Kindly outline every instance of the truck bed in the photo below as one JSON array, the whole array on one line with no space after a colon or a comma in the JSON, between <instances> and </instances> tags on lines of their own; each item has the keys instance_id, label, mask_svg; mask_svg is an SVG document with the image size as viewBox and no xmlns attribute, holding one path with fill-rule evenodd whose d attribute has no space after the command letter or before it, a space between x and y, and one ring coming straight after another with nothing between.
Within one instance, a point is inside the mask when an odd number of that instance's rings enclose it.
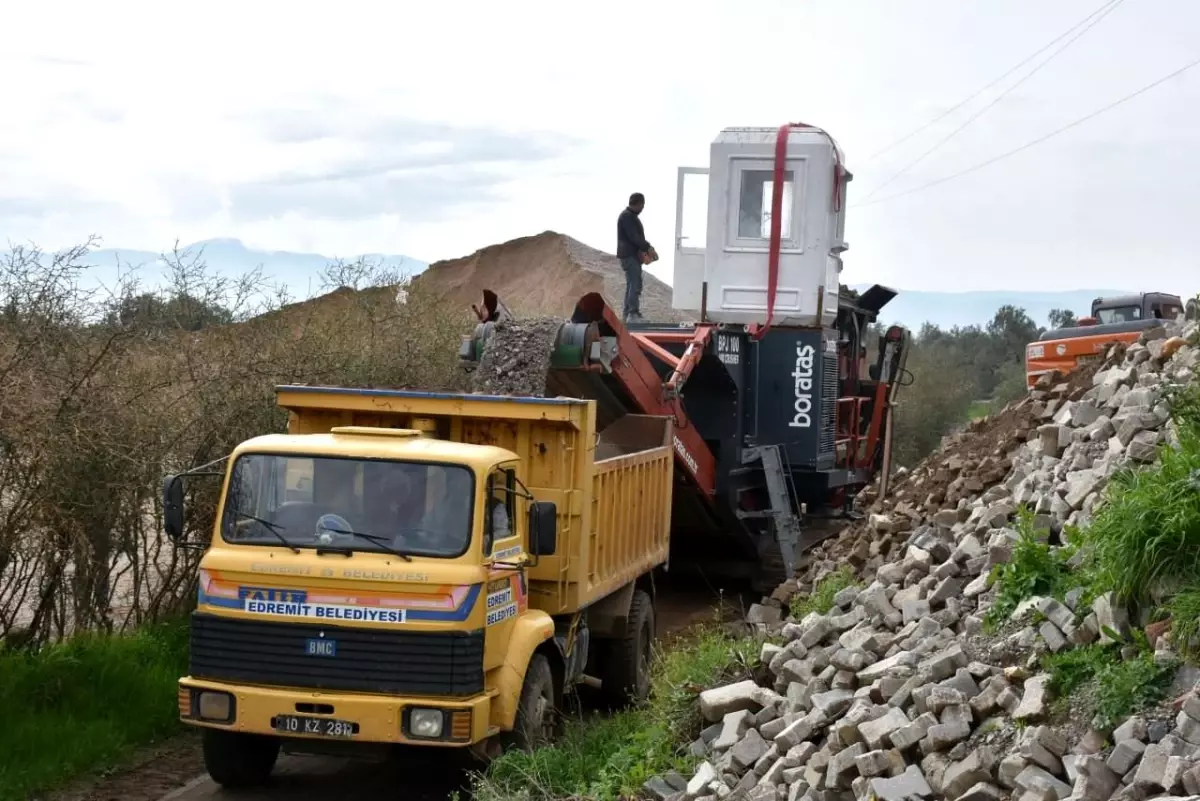
<instances>
[{"instance_id":1,"label":"truck bed","mask_svg":"<svg viewBox=\"0 0 1200 801\"><path fill-rule=\"evenodd\" d=\"M324 433L339 425L421 429L442 440L505 448L521 459L518 477L538 500L555 502L558 509L558 547L555 555L541 558L528 570L530 605L553 614L570 613L589 605L666 561L669 550L673 477L672 418L628 414L598 434L596 401L567 398L540 398L335 387L285 386L276 389L278 404L289 411L289 434Z\"/></svg>"}]
</instances>

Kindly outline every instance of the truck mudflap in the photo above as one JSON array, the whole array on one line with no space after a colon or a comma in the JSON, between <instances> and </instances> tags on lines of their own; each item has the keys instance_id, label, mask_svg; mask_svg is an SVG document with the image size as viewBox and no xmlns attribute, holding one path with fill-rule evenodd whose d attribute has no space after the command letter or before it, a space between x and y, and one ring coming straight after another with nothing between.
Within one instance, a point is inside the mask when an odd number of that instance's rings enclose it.
<instances>
[{"instance_id":1,"label":"truck mudflap","mask_svg":"<svg viewBox=\"0 0 1200 801\"><path fill-rule=\"evenodd\" d=\"M385 743L443 747L468 747L484 740L491 734L490 711L493 700L491 693L453 699L317 692L295 689L234 685L186 677L180 680L178 699L180 719L187 724L236 732L278 736L282 738L351 744Z\"/></svg>"}]
</instances>

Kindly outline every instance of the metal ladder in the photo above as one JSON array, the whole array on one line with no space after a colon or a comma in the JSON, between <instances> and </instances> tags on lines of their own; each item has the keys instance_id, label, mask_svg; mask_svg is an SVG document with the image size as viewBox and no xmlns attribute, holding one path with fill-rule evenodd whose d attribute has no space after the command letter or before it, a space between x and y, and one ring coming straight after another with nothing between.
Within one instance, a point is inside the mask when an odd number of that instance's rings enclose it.
<instances>
[{"instance_id":1,"label":"metal ladder","mask_svg":"<svg viewBox=\"0 0 1200 801\"><path fill-rule=\"evenodd\" d=\"M795 573L797 552L801 536L801 520L792 507L792 498L797 495L785 454L779 444L760 446L743 451L743 465L761 459L771 508L763 512L738 512L738 516L743 518L758 517L770 517L774 523L776 539L779 546L787 578L792 578Z\"/></svg>"}]
</instances>

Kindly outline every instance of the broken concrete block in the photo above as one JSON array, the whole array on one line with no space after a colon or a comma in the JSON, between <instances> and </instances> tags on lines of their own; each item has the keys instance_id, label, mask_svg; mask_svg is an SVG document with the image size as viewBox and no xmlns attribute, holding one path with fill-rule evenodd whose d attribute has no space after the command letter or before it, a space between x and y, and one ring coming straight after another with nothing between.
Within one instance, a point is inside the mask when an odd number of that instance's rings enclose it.
<instances>
[{"instance_id":1,"label":"broken concrete block","mask_svg":"<svg viewBox=\"0 0 1200 801\"><path fill-rule=\"evenodd\" d=\"M712 783L720 780L718 773L712 764L706 761L700 764L692 778L687 784L685 791L688 798L695 799L706 793Z\"/></svg>"},{"instance_id":2,"label":"broken concrete block","mask_svg":"<svg viewBox=\"0 0 1200 801\"><path fill-rule=\"evenodd\" d=\"M897 730L905 726L909 725L910 721L901 709L889 708L887 712L875 719L861 722L858 726L858 730L863 739L870 748L877 749L884 748L891 744L890 735Z\"/></svg>"},{"instance_id":3,"label":"broken concrete block","mask_svg":"<svg viewBox=\"0 0 1200 801\"><path fill-rule=\"evenodd\" d=\"M1167 760L1171 755L1168 749L1159 744L1151 744L1146 747L1134 778L1133 784L1152 791L1156 788L1165 790L1163 783Z\"/></svg>"},{"instance_id":4,"label":"broken concrete block","mask_svg":"<svg viewBox=\"0 0 1200 801\"><path fill-rule=\"evenodd\" d=\"M756 730L750 729L740 741L733 746L730 755L731 763L738 773L743 773L757 762L770 748L767 742Z\"/></svg>"},{"instance_id":5,"label":"broken concrete block","mask_svg":"<svg viewBox=\"0 0 1200 801\"><path fill-rule=\"evenodd\" d=\"M699 698L701 714L709 722L721 721L727 714L741 710L756 710L761 705L756 701L758 686L751 679L734 684L702 691Z\"/></svg>"},{"instance_id":6,"label":"broken concrete block","mask_svg":"<svg viewBox=\"0 0 1200 801\"><path fill-rule=\"evenodd\" d=\"M1117 743L1107 761L1107 766L1118 775L1123 775L1133 768L1142 757L1146 747L1144 743L1136 739L1124 739Z\"/></svg>"},{"instance_id":7,"label":"broken concrete block","mask_svg":"<svg viewBox=\"0 0 1200 801\"><path fill-rule=\"evenodd\" d=\"M901 775L889 778L875 778L870 780L869 789L871 794L879 801L910 801L914 798L929 798L933 796L933 791L921 770L916 765L910 765Z\"/></svg>"},{"instance_id":8,"label":"broken concrete block","mask_svg":"<svg viewBox=\"0 0 1200 801\"><path fill-rule=\"evenodd\" d=\"M1039 674L1026 681L1020 703L1012 713L1013 720L1024 721L1035 720L1045 716L1047 709L1047 688L1050 678L1048 674Z\"/></svg>"},{"instance_id":9,"label":"broken concrete block","mask_svg":"<svg viewBox=\"0 0 1200 801\"><path fill-rule=\"evenodd\" d=\"M978 783L990 781L992 769L996 761L995 753L988 747L982 747L973 751L965 758L949 766L943 775L941 793L949 798L956 798L964 793L972 786Z\"/></svg>"},{"instance_id":10,"label":"broken concrete block","mask_svg":"<svg viewBox=\"0 0 1200 801\"><path fill-rule=\"evenodd\" d=\"M1072 788L1047 771L1035 765L1028 765L1015 779L1016 786L1027 791L1031 790L1052 793L1056 799L1064 799L1071 795Z\"/></svg>"}]
</instances>

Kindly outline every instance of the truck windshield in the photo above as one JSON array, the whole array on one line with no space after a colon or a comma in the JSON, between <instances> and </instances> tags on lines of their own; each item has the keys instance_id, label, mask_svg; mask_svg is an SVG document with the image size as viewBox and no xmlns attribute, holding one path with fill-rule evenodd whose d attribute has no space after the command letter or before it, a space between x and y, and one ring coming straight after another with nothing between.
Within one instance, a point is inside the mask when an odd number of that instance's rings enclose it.
<instances>
[{"instance_id":1,"label":"truck windshield","mask_svg":"<svg viewBox=\"0 0 1200 801\"><path fill-rule=\"evenodd\" d=\"M1097 309L1096 316L1101 324L1105 324L1136 321L1142 319L1141 307L1134 305L1125 306Z\"/></svg>"},{"instance_id":2,"label":"truck windshield","mask_svg":"<svg viewBox=\"0 0 1200 801\"><path fill-rule=\"evenodd\" d=\"M295 548L328 548L453 558L464 553L470 541L474 483L471 471L461 466L426 463L266 454L246 454L239 456L234 465L222 518L221 535L229 543L279 546L283 541Z\"/></svg>"}]
</instances>

